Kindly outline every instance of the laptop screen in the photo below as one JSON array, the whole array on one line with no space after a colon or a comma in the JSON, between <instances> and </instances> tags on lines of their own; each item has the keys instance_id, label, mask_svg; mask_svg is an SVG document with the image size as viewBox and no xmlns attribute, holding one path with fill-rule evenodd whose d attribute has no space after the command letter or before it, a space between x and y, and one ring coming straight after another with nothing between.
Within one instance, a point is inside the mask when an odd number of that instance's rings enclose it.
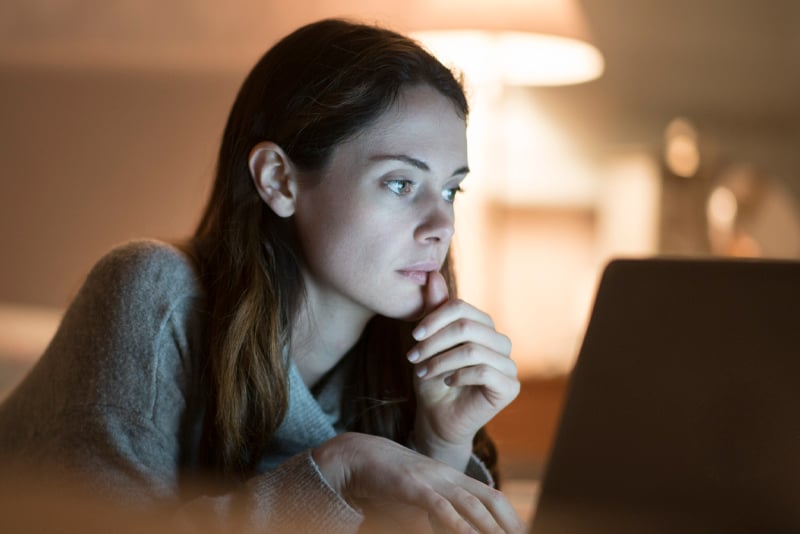
<instances>
[{"instance_id":1,"label":"laptop screen","mask_svg":"<svg viewBox=\"0 0 800 534\"><path fill-rule=\"evenodd\" d=\"M606 268L597 293L592 314L572 376L565 405L546 469L531 529L535 534L595 532L800 531L800 263L785 261L670 259L613 260Z\"/></svg>"}]
</instances>

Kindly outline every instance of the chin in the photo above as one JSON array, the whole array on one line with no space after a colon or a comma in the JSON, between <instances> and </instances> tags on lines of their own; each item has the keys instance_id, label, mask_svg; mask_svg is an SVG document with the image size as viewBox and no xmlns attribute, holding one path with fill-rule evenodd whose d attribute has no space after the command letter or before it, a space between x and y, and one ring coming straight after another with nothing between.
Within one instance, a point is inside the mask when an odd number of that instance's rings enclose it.
<instances>
[{"instance_id":1,"label":"chin","mask_svg":"<svg viewBox=\"0 0 800 534\"><path fill-rule=\"evenodd\" d=\"M419 321L424 315L424 304L420 298L418 301L411 306L405 307L398 307L391 309L385 309L377 311L379 314L389 318L411 322Z\"/></svg>"},{"instance_id":2,"label":"chin","mask_svg":"<svg viewBox=\"0 0 800 534\"><path fill-rule=\"evenodd\" d=\"M417 321L424 316L424 300L423 291L418 287L411 288L405 287L403 288L396 288L392 291L375 292L367 299L361 300L374 313L392 319L407 321Z\"/></svg>"}]
</instances>

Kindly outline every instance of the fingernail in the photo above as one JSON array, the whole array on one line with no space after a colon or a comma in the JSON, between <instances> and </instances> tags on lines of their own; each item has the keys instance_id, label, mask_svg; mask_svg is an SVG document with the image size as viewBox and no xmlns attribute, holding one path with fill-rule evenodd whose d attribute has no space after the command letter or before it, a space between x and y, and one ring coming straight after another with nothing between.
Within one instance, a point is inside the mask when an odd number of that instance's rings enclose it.
<instances>
[{"instance_id":1,"label":"fingernail","mask_svg":"<svg viewBox=\"0 0 800 534\"><path fill-rule=\"evenodd\" d=\"M419 351L415 349L416 350L413 350L407 354L407 359L411 362L415 362L419 359L420 355Z\"/></svg>"},{"instance_id":2,"label":"fingernail","mask_svg":"<svg viewBox=\"0 0 800 534\"><path fill-rule=\"evenodd\" d=\"M419 326L414 330L412 332L412 336L418 341L422 339L426 332L425 328L421 326Z\"/></svg>"},{"instance_id":3,"label":"fingernail","mask_svg":"<svg viewBox=\"0 0 800 534\"><path fill-rule=\"evenodd\" d=\"M419 367L416 371L416 375L421 378L425 376L426 375L428 371L426 367L422 366L424 367Z\"/></svg>"}]
</instances>

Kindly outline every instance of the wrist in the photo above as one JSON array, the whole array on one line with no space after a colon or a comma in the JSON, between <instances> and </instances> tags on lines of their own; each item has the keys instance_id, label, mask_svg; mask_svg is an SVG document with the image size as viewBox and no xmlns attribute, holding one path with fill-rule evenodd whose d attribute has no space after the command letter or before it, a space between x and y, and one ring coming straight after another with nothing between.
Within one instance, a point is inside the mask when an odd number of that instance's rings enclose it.
<instances>
[{"instance_id":1,"label":"wrist","mask_svg":"<svg viewBox=\"0 0 800 534\"><path fill-rule=\"evenodd\" d=\"M435 439L423 432L412 431L408 439L408 446L413 450L431 458L446 464L461 472L465 472L472 454L472 443L456 444L449 443L439 439Z\"/></svg>"}]
</instances>

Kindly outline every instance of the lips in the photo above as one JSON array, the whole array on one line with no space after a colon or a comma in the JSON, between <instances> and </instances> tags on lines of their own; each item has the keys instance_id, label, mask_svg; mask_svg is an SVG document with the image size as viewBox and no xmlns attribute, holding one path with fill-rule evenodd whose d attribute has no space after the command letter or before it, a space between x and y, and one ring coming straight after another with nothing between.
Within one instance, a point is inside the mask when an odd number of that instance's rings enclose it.
<instances>
[{"instance_id":1,"label":"lips","mask_svg":"<svg viewBox=\"0 0 800 534\"><path fill-rule=\"evenodd\" d=\"M439 269L439 262L422 262L411 265L398 270L397 271L400 275L410 280L418 285L423 286L427 283L428 273Z\"/></svg>"}]
</instances>

